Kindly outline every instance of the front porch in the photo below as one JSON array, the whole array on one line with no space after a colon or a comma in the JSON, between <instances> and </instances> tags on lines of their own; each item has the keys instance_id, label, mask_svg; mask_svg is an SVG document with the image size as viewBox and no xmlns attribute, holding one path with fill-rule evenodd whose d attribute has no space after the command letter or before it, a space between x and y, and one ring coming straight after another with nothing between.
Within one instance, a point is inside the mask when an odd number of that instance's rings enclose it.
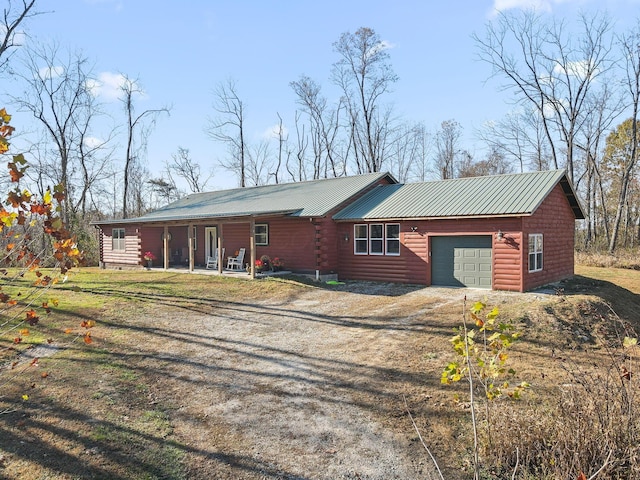
<instances>
[{"instance_id":1,"label":"front porch","mask_svg":"<svg viewBox=\"0 0 640 480\"><path fill-rule=\"evenodd\" d=\"M159 266L144 267L147 271L169 272L185 274L191 274L217 276L222 276L232 278L247 279L251 279L252 277L251 273L246 270L238 270L222 269L222 271L214 269L208 269L203 266L197 266L192 269L190 269L188 265L174 265L166 268ZM258 279L276 276L283 276L292 274L292 271L284 270L279 271L274 271L256 272L254 278Z\"/></svg>"}]
</instances>

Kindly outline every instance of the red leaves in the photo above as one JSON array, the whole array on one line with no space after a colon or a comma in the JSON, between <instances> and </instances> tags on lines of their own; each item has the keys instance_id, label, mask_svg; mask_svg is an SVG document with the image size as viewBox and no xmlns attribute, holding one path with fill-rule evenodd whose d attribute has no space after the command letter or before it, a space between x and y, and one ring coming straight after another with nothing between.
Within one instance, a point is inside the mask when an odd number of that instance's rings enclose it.
<instances>
[{"instance_id":1,"label":"red leaves","mask_svg":"<svg viewBox=\"0 0 640 480\"><path fill-rule=\"evenodd\" d=\"M31 309L30 310L26 312L26 320L29 325L33 326L37 324L39 320L39 318L35 310Z\"/></svg>"}]
</instances>

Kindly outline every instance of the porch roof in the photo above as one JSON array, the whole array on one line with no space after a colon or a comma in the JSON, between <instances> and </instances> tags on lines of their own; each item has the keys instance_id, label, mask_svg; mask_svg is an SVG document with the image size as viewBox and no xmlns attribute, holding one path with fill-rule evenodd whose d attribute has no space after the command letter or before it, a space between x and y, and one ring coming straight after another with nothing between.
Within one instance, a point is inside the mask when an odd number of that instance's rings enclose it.
<instances>
[{"instance_id":1,"label":"porch roof","mask_svg":"<svg viewBox=\"0 0 640 480\"><path fill-rule=\"evenodd\" d=\"M108 220L93 222L98 225L132 223L154 223L196 220L215 218L235 218L257 216L284 215L296 217L316 217L323 216L342 205L350 199L385 178L391 183L398 183L389 173L377 173L300 182L223 190L189 195L175 202L137 218Z\"/></svg>"}]
</instances>

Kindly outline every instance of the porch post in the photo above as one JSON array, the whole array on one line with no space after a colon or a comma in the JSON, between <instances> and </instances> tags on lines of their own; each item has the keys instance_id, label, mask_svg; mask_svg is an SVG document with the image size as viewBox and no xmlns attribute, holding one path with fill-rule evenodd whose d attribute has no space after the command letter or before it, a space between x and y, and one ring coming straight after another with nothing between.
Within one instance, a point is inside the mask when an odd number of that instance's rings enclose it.
<instances>
[{"instance_id":1,"label":"porch post","mask_svg":"<svg viewBox=\"0 0 640 480\"><path fill-rule=\"evenodd\" d=\"M164 226L163 235L163 250L164 248L163 255L163 266L164 270L167 270L169 266L169 260L170 256L169 247L169 235L168 226L166 225Z\"/></svg>"},{"instance_id":2,"label":"porch post","mask_svg":"<svg viewBox=\"0 0 640 480\"><path fill-rule=\"evenodd\" d=\"M189 267L189 271L192 272L194 271L194 239L193 234L194 228L193 224L188 224L188 247Z\"/></svg>"},{"instance_id":3,"label":"porch post","mask_svg":"<svg viewBox=\"0 0 640 480\"><path fill-rule=\"evenodd\" d=\"M221 222L218 226L217 232L218 236L217 241L218 269L218 273L221 275L223 271L223 267L224 257L222 250L223 244L223 226Z\"/></svg>"},{"instance_id":4,"label":"porch post","mask_svg":"<svg viewBox=\"0 0 640 480\"><path fill-rule=\"evenodd\" d=\"M255 269L256 255L255 232L255 221L254 217L251 217L250 224L250 274L252 279L255 279Z\"/></svg>"}]
</instances>

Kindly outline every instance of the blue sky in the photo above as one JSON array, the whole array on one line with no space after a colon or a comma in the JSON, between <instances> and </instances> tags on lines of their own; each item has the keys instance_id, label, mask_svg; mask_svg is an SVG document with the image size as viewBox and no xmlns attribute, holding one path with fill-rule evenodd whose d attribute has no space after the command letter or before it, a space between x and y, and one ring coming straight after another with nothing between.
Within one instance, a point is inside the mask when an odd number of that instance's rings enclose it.
<instances>
[{"instance_id":1,"label":"blue sky","mask_svg":"<svg viewBox=\"0 0 640 480\"><path fill-rule=\"evenodd\" d=\"M482 34L495 9L537 7L572 23L579 11L607 10L617 23L617 29L627 28L640 15L640 0L468 0L462 1L398 0L394 2L373 0L321 1L187 0L183 2L155 0L66 0L51 3L54 11L31 20L28 26L29 34L41 41L56 40L65 48L81 50L95 65L95 72L104 83L100 100L112 103L116 116L121 107L109 92L109 84L121 72L138 79L147 95L138 101L138 109L172 106L171 116L160 118L148 144L148 169L156 175L179 146L190 149L191 157L207 169L226 150L208 138L204 131L208 117L214 116L212 91L217 84L229 78L235 79L240 96L246 104L247 131L250 142L259 141L277 121L277 112L283 117L286 126L293 127L295 97L288 83L305 74L322 84L328 97L332 97L329 77L331 66L337 59L331 48L342 32L353 32L363 26L372 28L391 45L390 59L399 80L389 98L395 105L396 113L409 120L423 122L433 133L442 121L455 118L464 128L465 144L474 151L474 130L488 120L500 118L508 111L508 94L498 91L496 81L486 81L490 72L488 65L476 60L472 33ZM227 171L217 168L209 188L228 188L236 185L236 179Z\"/></svg>"}]
</instances>

